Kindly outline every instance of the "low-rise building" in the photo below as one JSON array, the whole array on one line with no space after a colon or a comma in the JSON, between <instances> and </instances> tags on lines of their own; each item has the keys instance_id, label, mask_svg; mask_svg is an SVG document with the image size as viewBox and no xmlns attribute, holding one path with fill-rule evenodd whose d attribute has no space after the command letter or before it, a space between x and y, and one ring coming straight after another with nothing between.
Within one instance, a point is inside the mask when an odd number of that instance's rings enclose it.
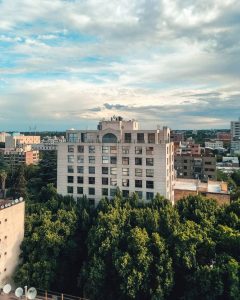
<instances>
[{"instance_id":1,"label":"low-rise building","mask_svg":"<svg viewBox=\"0 0 240 300\"><path fill-rule=\"evenodd\" d=\"M24 225L25 207L25 203L22 198L14 200L0 200L0 286L2 286L10 281L14 271L19 261L20 247L24 237Z\"/></svg>"},{"instance_id":2,"label":"low-rise building","mask_svg":"<svg viewBox=\"0 0 240 300\"><path fill-rule=\"evenodd\" d=\"M23 146L23 145L27 145L38 144L40 143L40 136L34 136L16 135L9 135L11 136L7 136L5 140L5 147L8 148L19 148Z\"/></svg>"},{"instance_id":3,"label":"low-rise building","mask_svg":"<svg viewBox=\"0 0 240 300\"><path fill-rule=\"evenodd\" d=\"M39 151L35 150L31 150L31 146L27 147L21 148L11 149L13 148L0 148L0 153L3 157L5 162L13 166L15 165L24 164L28 165L33 164L38 164L39 160Z\"/></svg>"},{"instance_id":4,"label":"low-rise building","mask_svg":"<svg viewBox=\"0 0 240 300\"><path fill-rule=\"evenodd\" d=\"M211 141L207 141L206 140L205 145L206 148L210 148L214 150L217 149L222 149L223 147L223 141L217 140L209 140Z\"/></svg>"},{"instance_id":5,"label":"low-rise building","mask_svg":"<svg viewBox=\"0 0 240 300\"><path fill-rule=\"evenodd\" d=\"M175 203L181 199L190 195L201 195L206 197L207 198L211 199L215 199L219 205L228 204L230 203L230 194L228 191L227 184L226 182L214 181L201 182L200 180L186 179L176 179L174 183L174 203Z\"/></svg>"}]
</instances>

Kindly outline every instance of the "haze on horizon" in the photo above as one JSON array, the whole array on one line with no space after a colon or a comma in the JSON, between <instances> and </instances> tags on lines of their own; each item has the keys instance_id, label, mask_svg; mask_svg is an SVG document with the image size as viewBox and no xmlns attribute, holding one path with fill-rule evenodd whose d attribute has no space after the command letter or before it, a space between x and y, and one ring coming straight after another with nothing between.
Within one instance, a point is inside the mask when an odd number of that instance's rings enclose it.
<instances>
[{"instance_id":1,"label":"haze on horizon","mask_svg":"<svg viewBox=\"0 0 240 300\"><path fill-rule=\"evenodd\" d=\"M31 126L36 125L38 130L62 130L73 127L78 128L94 128L99 119L119 115L127 119L135 118L141 123L143 128L155 128L156 124L169 126L174 129L229 128L231 120L237 120L240 114L240 2L236 0L135 0L131 1L121 0L104 1L100 0L79 1L69 0L0 0L0 130L15 130L26 131Z\"/></svg>"}]
</instances>

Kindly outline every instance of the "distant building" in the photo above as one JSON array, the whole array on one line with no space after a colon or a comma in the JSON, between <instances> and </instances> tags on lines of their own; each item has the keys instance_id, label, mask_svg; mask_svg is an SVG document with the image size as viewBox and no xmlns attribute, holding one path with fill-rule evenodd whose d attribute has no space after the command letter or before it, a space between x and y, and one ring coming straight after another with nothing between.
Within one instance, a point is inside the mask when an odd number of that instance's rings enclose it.
<instances>
[{"instance_id":1,"label":"distant building","mask_svg":"<svg viewBox=\"0 0 240 300\"><path fill-rule=\"evenodd\" d=\"M6 283L8 283L19 261L20 247L24 237L24 224L25 208L25 204L21 197L20 199L13 200L0 200L0 285L2 286Z\"/></svg>"},{"instance_id":2,"label":"distant building","mask_svg":"<svg viewBox=\"0 0 240 300\"><path fill-rule=\"evenodd\" d=\"M238 121L231 121L231 139L234 140L240 140L240 117Z\"/></svg>"},{"instance_id":3,"label":"distant building","mask_svg":"<svg viewBox=\"0 0 240 300\"><path fill-rule=\"evenodd\" d=\"M231 140L231 133L229 132L230 133L226 132L218 132L217 135L217 140L225 142L230 142Z\"/></svg>"},{"instance_id":4,"label":"distant building","mask_svg":"<svg viewBox=\"0 0 240 300\"><path fill-rule=\"evenodd\" d=\"M9 136L9 134L5 132L0 132L0 141L1 143L5 143L6 136Z\"/></svg>"},{"instance_id":5,"label":"distant building","mask_svg":"<svg viewBox=\"0 0 240 300\"><path fill-rule=\"evenodd\" d=\"M55 137L51 137L45 136L41 141L41 143L37 144L32 144L32 148L33 150L46 151L52 151L57 150L57 147L59 143L66 142L66 140L64 136L59 137L53 136Z\"/></svg>"},{"instance_id":6,"label":"distant building","mask_svg":"<svg viewBox=\"0 0 240 300\"><path fill-rule=\"evenodd\" d=\"M216 181L212 181L202 182L198 180L186 179L176 179L174 183L174 201L175 203L181 199L190 195L201 195L206 197L210 199L215 199L219 205L228 204L230 203L230 193L228 192L227 183L225 182Z\"/></svg>"},{"instance_id":7,"label":"distant building","mask_svg":"<svg viewBox=\"0 0 240 300\"><path fill-rule=\"evenodd\" d=\"M170 133L171 142L183 142L185 139L185 133L183 132L176 131L172 130Z\"/></svg>"},{"instance_id":8,"label":"distant building","mask_svg":"<svg viewBox=\"0 0 240 300\"><path fill-rule=\"evenodd\" d=\"M211 179L215 180L217 175L216 172L216 158L213 156L190 155L189 155L175 155L174 161L175 160L174 166L176 171L176 174L177 178L196 179L198 179L206 181L209 179Z\"/></svg>"},{"instance_id":9,"label":"distant building","mask_svg":"<svg viewBox=\"0 0 240 300\"><path fill-rule=\"evenodd\" d=\"M12 149L4 148L0 148L0 153L3 157L5 162L13 166L15 165L24 164L28 165L33 164L37 164L39 161L39 151L35 150L31 150L31 146L30 145L30 149L26 148L25 149L21 148Z\"/></svg>"},{"instance_id":10,"label":"distant building","mask_svg":"<svg viewBox=\"0 0 240 300\"><path fill-rule=\"evenodd\" d=\"M223 141L217 140L209 140L211 141L206 141L205 143L205 147L208 148L210 148L214 150L217 149L223 148Z\"/></svg>"},{"instance_id":11,"label":"distant building","mask_svg":"<svg viewBox=\"0 0 240 300\"><path fill-rule=\"evenodd\" d=\"M232 140L231 143L231 153L237 155L239 155L240 153L240 139L238 140Z\"/></svg>"},{"instance_id":12,"label":"distant building","mask_svg":"<svg viewBox=\"0 0 240 300\"><path fill-rule=\"evenodd\" d=\"M7 136L5 140L5 147L8 148L19 148L23 146L23 145L27 145L38 144L40 143L40 136L31 136L19 135L16 135L12 136Z\"/></svg>"},{"instance_id":13,"label":"distant building","mask_svg":"<svg viewBox=\"0 0 240 300\"><path fill-rule=\"evenodd\" d=\"M120 117L114 118L108 121L99 121L98 130L67 130L66 135L67 143L59 143L58 148L57 183L57 187L58 193L65 195L71 195L75 198L82 197L85 193L92 203L96 203L103 197L113 197L116 192L116 188L119 187L125 197L134 192L138 193L140 199L151 200L158 192L172 202L173 198L172 182L174 178L174 169L173 165L174 161L173 143L170 142L170 129L166 127L162 129L145 130L141 130L137 121L133 120L125 121Z\"/></svg>"}]
</instances>

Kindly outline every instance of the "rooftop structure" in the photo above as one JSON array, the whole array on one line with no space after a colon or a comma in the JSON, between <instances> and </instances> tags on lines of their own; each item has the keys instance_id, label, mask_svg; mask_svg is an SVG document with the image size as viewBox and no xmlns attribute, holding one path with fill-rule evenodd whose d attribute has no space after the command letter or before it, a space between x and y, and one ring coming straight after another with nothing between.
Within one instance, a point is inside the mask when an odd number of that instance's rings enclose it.
<instances>
[{"instance_id":1,"label":"rooftop structure","mask_svg":"<svg viewBox=\"0 0 240 300\"><path fill-rule=\"evenodd\" d=\"M79 130L71 129L66 132L67 143L59 143L58 148L57 187L59 193L65 195L71 195L77 199L85 195L94 203L98 202L102 197L114 197L117 186L121 189L125 197L134 192L138 193L140 199L152 199L157 192L173 201L172 181L174 177L173 158L173 143L170 142L170 129L164 126L162 129L144 130L140 130L139 123L135 120L130 120L126 121L119 117L115 117L108 121L104 120L100 121L96 130Z\"/></svg>"},{"instance_id":2,"label":"rooftop structure","mask_svg":"<svg viewBox=\"0 0 240 300\"><path fill-rule=\"evenodd\" d=\"M174 183L174 201L176 202L185 197L189 195L202 195L208 198L215 199L220 205L225 204L229 204L230 202L230 194L228 191L227 184L226 182L214 181L201 182L200 180L184 179L176 179Z\"/></svg>"}]
</instances>

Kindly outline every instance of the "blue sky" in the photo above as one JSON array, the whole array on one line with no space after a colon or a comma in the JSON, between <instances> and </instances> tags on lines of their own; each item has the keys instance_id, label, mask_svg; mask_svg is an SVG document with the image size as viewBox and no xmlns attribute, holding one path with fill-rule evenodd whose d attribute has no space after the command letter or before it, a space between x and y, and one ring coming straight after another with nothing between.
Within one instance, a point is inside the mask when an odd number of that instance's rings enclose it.
<instances>
[{"instance_id":1,"label":"blue sky","mask_svg":"<svg viewBox=\"0 0 240 300\"><path fill-rule=\"evenodd\" d=\"M28 130L29 126L37 126L37 130L64 130L68 128L94 128L99 119L119 115L127 119L132 118L138 119L144 128L155 128L157 124L166 125L174 129L229 128L230 120L238 119L240 112L240 1L236 0L114 0L110 1L96 0L82 1L58 0L1 0L0 5L0 130Z\"/></svg>"}]
</instances>

